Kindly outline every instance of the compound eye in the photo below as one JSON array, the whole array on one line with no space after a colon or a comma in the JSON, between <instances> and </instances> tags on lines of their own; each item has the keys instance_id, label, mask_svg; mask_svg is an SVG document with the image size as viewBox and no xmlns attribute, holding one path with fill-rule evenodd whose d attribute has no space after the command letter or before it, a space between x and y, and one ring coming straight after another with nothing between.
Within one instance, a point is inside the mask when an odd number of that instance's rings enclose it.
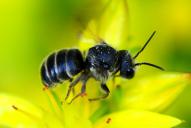
<instances>
[{"instance_id":1,"label":"compound eye","mask_svg":"<svg viewBox=\"0 0 191 128\"><path fill-rule=\"evenodd\" d=\"M134 77L135 72L133 68L128 68L127 70L123 71L120 72L120 75L125 78L129 79Z\"/></svg>"}]
</instances>

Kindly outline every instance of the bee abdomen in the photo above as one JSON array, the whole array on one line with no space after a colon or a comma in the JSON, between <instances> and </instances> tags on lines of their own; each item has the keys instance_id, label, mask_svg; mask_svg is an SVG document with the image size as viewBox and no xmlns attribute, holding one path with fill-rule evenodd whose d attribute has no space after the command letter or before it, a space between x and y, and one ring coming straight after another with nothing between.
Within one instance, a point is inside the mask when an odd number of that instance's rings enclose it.
<instances>
[{"instance_id":1,"label":"bee abdomen","mask_svg":"<svg viewBox=\"0 0 191 128\"><path fill-rule=\"evenodd\" d=\"M41 67L41 77L43 84L47 86L47 87L51 87L56 84L61 83L66 80L73 78L73 77L84 69L84 63L83 58L81 52L77 49L68 49L70 50L63 49L48 56L48 58L46 59Z\"/></svg>"}]
</instances>

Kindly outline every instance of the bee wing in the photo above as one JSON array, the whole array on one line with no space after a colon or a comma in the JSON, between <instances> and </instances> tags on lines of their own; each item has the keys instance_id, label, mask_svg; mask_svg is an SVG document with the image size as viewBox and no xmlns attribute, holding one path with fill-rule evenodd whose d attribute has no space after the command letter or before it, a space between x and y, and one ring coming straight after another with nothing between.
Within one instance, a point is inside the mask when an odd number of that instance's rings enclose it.
<instances>
[{"instance_id":1,"label":"bee wing","mask_svg":"<svg viewBox=\"0 0 191 128\"><path fill-rule=\"evenodd\" d=\"M90 21L89 22L87 26L82 33L80 39L79 44L81 49L82 48L84 50L91 46L101 42L104 41L109 44L110 44L114 47L120 47L124 44L126 43L128 34L127 29L128 31L128 10L127 1L125 0L109 0L101 11L99 16L95 18Z\"/></svg>"},{"instance_id":2,"label":"bee wing","mask_svg":"<svg viewBox=\"0 0 191 128\"><path fill-rule=\"evenodd\" d=\"M87 25L83 31L81 32L79 36L80 36L79 44L79 48L82 50L86 51L91 47L97 44L98 43L102 42L104 40L98 35L97 26L95 20L90 20L92 21L89 21Z\"/></svg>"}]
</instances>

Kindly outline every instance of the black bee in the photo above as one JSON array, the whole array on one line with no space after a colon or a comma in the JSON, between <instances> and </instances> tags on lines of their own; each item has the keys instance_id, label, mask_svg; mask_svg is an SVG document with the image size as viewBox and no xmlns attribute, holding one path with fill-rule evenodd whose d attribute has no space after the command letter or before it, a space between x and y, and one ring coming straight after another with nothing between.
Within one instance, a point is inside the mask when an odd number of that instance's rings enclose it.
<instances>
[{"instance_id":1,"label":"black bee","mask_svg":"<svg viewBox=\"0 0 191 128\"><path fill-rule=\"evenodd\" d=\"M154 31L148 40L139 52L133 57L131 55L127 50L120 50L118 51L113 48L103 41L101 43L94 46L90 48L88 52L86 57L83 58L83 56L81 52L77 49L64 49L56 52L48 56L48 57L44 62L41 67L41 76L43 84L47 87L53 87L53 86L66 80L72 80L72 78L76 75L80 73L80 74L76 79L71 82L65 99L67 99L71 91L76 84L81 80L82 84L81 92L74 97L71 101L71 102L79 96L84 94L86 90L86 83L88 79L92 77L94 78L101 83L101 87L105 93L104 95L96 98L90 99L89 98L90 101L95 100L106 98L109 94L109 90L106 84L107 81L109 77L113 76L114 77L119 71L119 75L124 78L129 79L133 78L135 74L135 69L137 66L144 65L152 66L161 70L165 70L164 69L160 67L150 63L145 62L139 63L135 63L134 61L138 55L142 52L154 35L156 31Z\"/></svg>"}]
</instances>

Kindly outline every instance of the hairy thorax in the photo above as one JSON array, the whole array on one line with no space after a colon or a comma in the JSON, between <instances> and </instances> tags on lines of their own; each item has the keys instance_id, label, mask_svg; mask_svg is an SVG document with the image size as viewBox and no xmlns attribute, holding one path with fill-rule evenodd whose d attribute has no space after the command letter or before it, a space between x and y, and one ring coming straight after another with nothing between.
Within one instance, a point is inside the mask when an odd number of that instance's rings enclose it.
<instances>
[{"instance_id":1,"label":"hairy thorax","mask_svg":"<svg viewBox=\"0 0 191 128\"><path fill-rule=\"evenodd\" d=\"M98 80L102 82L103 83L105 83L111 74L115 71L117 59L116 57L117 51L108 45L104 43L102 43L100 44L95 46L89 49L86 61L87 65L87 66L92 74L93 77Z\"/></svg>"}]
</instances>

